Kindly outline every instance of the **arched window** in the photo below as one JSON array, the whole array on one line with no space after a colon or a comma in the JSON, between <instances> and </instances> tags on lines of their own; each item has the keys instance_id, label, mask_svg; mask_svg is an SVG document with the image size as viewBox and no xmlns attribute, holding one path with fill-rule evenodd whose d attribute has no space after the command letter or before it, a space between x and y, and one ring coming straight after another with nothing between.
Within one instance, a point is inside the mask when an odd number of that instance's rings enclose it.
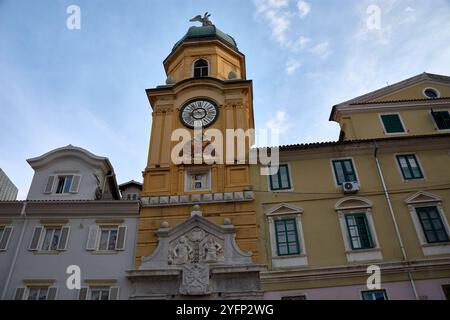
<instances>
[{"instance_id":1,"label":"arched window","mask_svg":"<svg viewBox=\"0 0 450 320\"><path fill-rule=\"evenodd\" d=\"M203 59L198 59L200 60L195 61L193 69L193 73L195 78L202 77L207 77L209 73L209 68L208 61L207 61Z\"/></svg>"}]
</instances>

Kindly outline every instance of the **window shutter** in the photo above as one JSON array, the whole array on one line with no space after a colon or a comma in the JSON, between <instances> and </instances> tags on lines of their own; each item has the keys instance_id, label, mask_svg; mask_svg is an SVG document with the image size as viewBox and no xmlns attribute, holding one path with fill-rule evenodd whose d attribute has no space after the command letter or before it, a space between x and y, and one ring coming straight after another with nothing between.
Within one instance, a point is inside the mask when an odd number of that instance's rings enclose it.
<instances>
[{"instance_id":1,"label":"window shutter","mask_svg":"<svg viewBox=\"0 0 450 320\"><path fill-rule=\"evenodd\" d=\"M91 225L89 228L88 240L87 241L86 250L93 251L97 249L98 227L97 225Z\"/></svg>"},{"instance_id":2,"label":"window shutter","mask_svg":"<svg viewBox=\"0 0 450 320\"><path fill-rule=\"evenodd\" d=\"M58 289L57 287L51 287L48 289L47 298L46 300L56 300L56 297Z\"/></svg>"},{"instance_id":3,"label":"window shutter","mask_svg":"<svg viewBox=\"0 0 450 320\"><path fill-rule=\"evenodd\" d=\"M45 189L44 193L52 193L53 186L54 182L56 176L54 175L50 175L48 178L48 179Z\"/></svg>"},{"instance_id":4,"label":"window shutter","mask_svg":"<svg viewBox=\"0 0 450 320\"><path fill-rule=\"evenodd\" d=\"M36 250L38 249L41 236L43 229L43 227L34 227L34 229L31 241L29 246L29 250Z\"/></svg>"},{"instance_id":5,"label":"window shutter","mask_svg":"<svg viewBox=\"0 0 450 320\"><path fill-rule=\"evenodd\" d=\"M78 193L80 183L81 179L81 175L74 175L73 177L72 184L70 190L71 193Z\"/></svg>"},{"instance_id":6,"label":"window shutter","mask_svg":"<svg viewBox=\"0 0 450 320\"><path fill-rule=\"evenodd\" d=\"M88 292L88 287L81 287L78 292L78 300L87 300Z\"/></svg>"},{"instance_id":7,"label":"window shutter","mask_svg":"<svg viewBox=\"0 0 450 320\"><path fill-rule=\"evenodd\" d=\"M66 250L69 236L70 232L70 227L63 227L61 232L61 236L58 245L57 250L62 251Z\"/></svg>"},{"instance_id":8,"label":"window shutter","mask_svg":"<svg viewBox=\"0 0 450 320\"><path fill-rule=\"evenodd\" d=\"M116 250L124 250L125 248L125 243L127 227L125 226L120 226L118 229L118 235L116 245Z\"/></svg>"},{"instance_id":9,"label":"window shutter","mask_svg":"<svg viewBox=\"0 0 450 320\"><path fill-rule=\"evenodd\" d=\"M23 300L25 295L26 288L22 287L20 287L16 288L16 289L14 297L14 300Z\"/></svg>"},{"instance_id":10,"label":"window shutter","mask_svg":"<svg viewBox=\"0 0 450 320\"><path fill-rule=\"evenodd\" d=\"M11 234L12 234L13 227L9 226L4 228L3 235L1 239L0 240L0 251L6 251L7 249Z\"/></svg>"},{"instance_id":11,"label":"window shutter","mask_svg":"<svg viewBox=\"0 0 450 320\"><path fill-rule=\"evenodd\" d=\"M109 291L109 300L118 300L119 298L119 287L111 287Z\"/></svg>"}]
</instances>

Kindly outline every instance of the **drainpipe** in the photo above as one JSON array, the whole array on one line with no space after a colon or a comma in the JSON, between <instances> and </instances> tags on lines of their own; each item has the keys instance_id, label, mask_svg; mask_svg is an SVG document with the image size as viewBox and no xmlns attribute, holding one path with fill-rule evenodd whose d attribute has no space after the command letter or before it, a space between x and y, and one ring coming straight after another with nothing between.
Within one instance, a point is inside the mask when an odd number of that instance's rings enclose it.
<instances>
[{"instance_id":1,"label":"drainpipe","mask_svg":"<svg viewBox=\"0 0 450 320\"><path fill-rule=\"evenodd\" d=\"M15 266L19 252L22 246L23 239L27 224L28 221L26 215L26 209L27 203L26 199L23 203L21 211L20 216L23 220L22 228L21 231L20 235L10 267L3 291L1 296L1 300L5 300L6 295L11 279Z\"/></svg>"},{"instance_id":2,"label":"drainpipe","mask_svg":"<svg viewBox=\"0 0 450 320\"><path fill-rule=\"evenodd\" d=\"M378 157L378 147L376 141L375 143L374 156L377 168L378 173L380 177L384 193L388 206L391 218L394 226L397 239L399 243L402 255L402 259L408 266L409 264L405 248L403 242L395 216L389 192L386 185L383 173L382 172L380 163ZM409 270L407 273L416 300L419 300L418 292L417 291L413 277Z\"/></svg>"}]
</instances>

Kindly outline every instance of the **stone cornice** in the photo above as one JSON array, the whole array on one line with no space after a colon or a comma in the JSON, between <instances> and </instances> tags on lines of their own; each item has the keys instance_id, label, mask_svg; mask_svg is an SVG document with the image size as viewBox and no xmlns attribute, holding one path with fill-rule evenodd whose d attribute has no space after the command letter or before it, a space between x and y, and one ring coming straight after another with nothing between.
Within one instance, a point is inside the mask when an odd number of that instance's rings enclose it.
<instances>
[{"instance_id":1,"label":"stone cornice","mask_svg":"<svg viewBox=\"0 0 450 320\"><path fill-rule=\"evenodd\" d=\"M27 201L27 204L25 212L27 217L35 217L46 216L59 217L100 216L123 216L138 217L140 204L139 201ZM18 201L14 202L0 202L0 216L20 216L20 214L24 201Z\"/></svg>"},{"instance_id":2,"label":"stone cornice","mask_svg":"<svg viewBox=\"0 0 450 320\"><path fill-rule=\"evenodd\" d=\"M274 270L266 272L261 272L261 284L275 284L314 280L319 280L343 278L360 277L368 277L367 268L368 264L363 264L361 265L347 265L328 267L312 267L300 269L296 269ZM450 270L450 258L446 258L442 259L420 260L405 262L392 262L378 263L382 274L391 274L407 272Z\"/></svg>"}]
</instances>

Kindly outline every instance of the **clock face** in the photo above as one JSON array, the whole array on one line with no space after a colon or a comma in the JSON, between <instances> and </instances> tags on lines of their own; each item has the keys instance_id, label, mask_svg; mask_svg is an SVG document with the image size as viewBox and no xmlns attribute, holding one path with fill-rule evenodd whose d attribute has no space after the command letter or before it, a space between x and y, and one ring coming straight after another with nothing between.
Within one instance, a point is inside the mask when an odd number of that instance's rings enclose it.
<instances>
[{"instance_id":1,"label":"clock face","mask_svg":"<svg viewBox=\"0 0 450 320\"><path fill-rule=\"evenodd\" d=\"M182 107L180 111L180 120L186 127L193 128L196 122L200 121L202 127L207 127L214 123L218 116L218 107L213 101L205 99L196 99L198 100L191 101Z\"/></svg>"}]
</instances>

